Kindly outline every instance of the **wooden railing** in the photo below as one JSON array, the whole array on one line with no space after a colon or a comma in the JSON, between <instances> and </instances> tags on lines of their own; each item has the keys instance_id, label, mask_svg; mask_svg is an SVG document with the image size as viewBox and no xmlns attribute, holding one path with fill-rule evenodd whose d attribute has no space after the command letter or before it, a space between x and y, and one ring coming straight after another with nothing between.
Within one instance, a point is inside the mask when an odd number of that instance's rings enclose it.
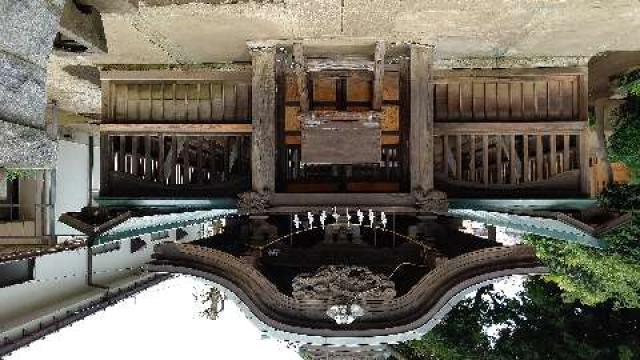
<instances>
[{"instance_id":1,"label":"wooden railing","mask_svg":"<svg viewBox=\"0 0 640 360\"><path fill-rule=\"evenodd\" d=\"M101 164L102 196L209 196L218 193L227 195L248 189L250 173L250 137L238 135L200 136L186 136L173 133L160 134L102 134L101 139Z\"/></svg>"},{"instance_id":2,"label":"wooden railing","mask_svg":"<svg viewBox=\"0 0 640 360\"><path fill-rule=\"evenodd\" d=\"M301 162L301 145L287 145L286 150L286 188L290 190L295 189L304 190L305 186L313 192L395 192L399 190L402 174L401 162L399 156L400 150L398 145L382 145L381 150L381 162L377 164L339 165L319 165L305 164ZM317 187L309 188L317 185L327 187L323 190Z\"/></svg>"},{"instance_id":3,"label":"wooden railing","mask_svg":"<svg viewBox=\"0 0 640 360\"><path fill-rule=\"evenodd\" d=\"M435 160L434 177L449 188L480 188L498 190L527 189L581 191L581 175L580 170L584 165L585 150L583 131L585 124L580 122L566 122L564 123L445 123L437 124L435 128L434 150Z\"/></svg>"}]
</instances>

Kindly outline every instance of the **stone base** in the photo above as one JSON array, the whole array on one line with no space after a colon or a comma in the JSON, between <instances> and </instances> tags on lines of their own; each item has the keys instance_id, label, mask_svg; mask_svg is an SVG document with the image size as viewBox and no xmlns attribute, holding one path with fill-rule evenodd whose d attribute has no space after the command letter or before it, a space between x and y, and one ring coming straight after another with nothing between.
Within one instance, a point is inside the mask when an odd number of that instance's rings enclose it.
<instances>
[{"instance_id":1,"label":"stone base","mask_svg":"<svg viewBox=\"0 0 640 360\"><path fill-rule=\"evenodd\" d=\"M416 207L419 213L424 214L446 214L448 211L448 201L446 193L440 191L434 190L427 191L414 191L413 195L414 195L416 202Z\"/></svg>"},{"instance_id":2,"label":"stone base","mask_svg":"<svg viewBox=\"0 0 640 360\"><path fill-rule=\"evenodd\" d=\"M6 172L4 169L0 169L0 201L2 200L6 200L8 195L7 181L6 176Z\"/></svg>"},{"instance_id":3,"label":"stone base","mask_svg":"<svg viewBox=\"0 0 640 360\"><path fill-rule=\"evenodd\" d=\"M56 158L57 146L56 142L49 137L45 131L0 120L0 167L19 168L54 168L56 165Z\"/></svg>"},{"instance_id":4,"label":"stone base","mask_svg":"<svg viewBox=\"0 0 640 360\"><path fill-rule=\"evenodd\" d=\"M270 200L271 196L269 193L247 192L238 195L239 199L237 203L238 212L242 215L264 215L269 205Z\"/></svg>"}]
</instances>

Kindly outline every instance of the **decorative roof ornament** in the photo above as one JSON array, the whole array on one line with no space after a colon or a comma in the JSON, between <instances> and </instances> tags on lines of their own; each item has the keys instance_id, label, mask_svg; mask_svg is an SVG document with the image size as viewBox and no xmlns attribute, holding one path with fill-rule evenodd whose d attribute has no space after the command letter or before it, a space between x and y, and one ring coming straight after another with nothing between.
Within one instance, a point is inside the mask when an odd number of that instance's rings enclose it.
<instances>
[{"instance_id":1,"label":"decorative roof ornament","mask_svg":"<svg viewBox=\"0 0 640 360\"><path fill-rule=\"evenodd\" d=\"M358 304L340 304L338 305L334 305L329 308L326 313L330 318L334 319L337 324L342 325L347 325L352 323L359 317L363 316L365 313L364 309Z\"/></svg>"}]
</instances>

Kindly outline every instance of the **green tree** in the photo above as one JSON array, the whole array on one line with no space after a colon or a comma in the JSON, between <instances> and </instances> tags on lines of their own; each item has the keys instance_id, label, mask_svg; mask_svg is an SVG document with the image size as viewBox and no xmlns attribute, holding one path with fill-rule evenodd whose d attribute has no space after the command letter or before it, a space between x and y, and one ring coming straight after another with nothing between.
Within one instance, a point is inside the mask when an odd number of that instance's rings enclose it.
<instances>
[{"instance_id":1,"label":"green tree","mask_svg":"<svg viewBox=\"0 0 640 360\"><path fill-rule=\"evenodd\" d=\"M448 314L447 318L421 339L396 346L396 350L410 359L435 359L439 360L468 359L622 359L632 359L640 357L640 309L614 309L611 303L604 303L593 307L574 302L565 302L562 296L563 291L554 284L539 277L531 277L525 283L524 290L516 299L510 299L490 287L481 289L473 298L462 301ZM496 335L491 335L485 330L491 326L500 328Z\"/></svg>"},{"instance_id":2,"label":"green tree","mask_svg":"<svg viewBox=\"0 0 640 360\"><path fill-rule=\"evenodd\" d=\"M630 170L632 175L632 181L636 183L640 182L640 70L636 70L620 78L619 84L621 89L628 95L626 100L617 113L616 119L613 125L613 132L608 141L608 153L611 161L624 163Z\"/></svg>"},{"instance_id":3,"label":"green tree","mask_svg":"<svg viewBox=\"0 0 640 360\"><path fill-rule=\"evenodd\" d=\"M563 297L568 301L578 301L584 304L593 305L610 301L616 307L640 308L640 216L636 215L632 222L619 228L605 236L606 249L597 249L586 247L581 245L533 235L525 236L525 242L534 247L537 255L550 271L547 279L556 283L563 291Z\"/></svg>"}]
</instances>

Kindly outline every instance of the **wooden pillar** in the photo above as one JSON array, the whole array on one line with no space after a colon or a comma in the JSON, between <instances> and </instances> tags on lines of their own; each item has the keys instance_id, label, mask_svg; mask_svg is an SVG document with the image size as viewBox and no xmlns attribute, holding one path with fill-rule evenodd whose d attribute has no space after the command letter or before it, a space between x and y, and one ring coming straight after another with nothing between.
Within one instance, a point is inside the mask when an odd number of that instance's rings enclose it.
<instances>
[{"instance_id":1,"label":"wooden pillar","mask_svg":"<svg viewBox=\"0 0 640 360\"><path fill-rule=\"evenodd\" d=\"M433 90L431 81L432 75L432 67L434 48L428 45L413 43L410 47L410 91L411 95L410 114L410 151L411 185L412 191L428 191L434 188L433 172Z\"/></svg>"},{"instance_id":2,"label":"wooden pillar","mask_svg":"<svg viewBox=\"0 0 640 360\"><path fill-rule=\"evenodd\" d=\"M383 87L384 69L385 47L385 41L378 41L376 45L374 57L374 67L373 90L372 105L372 109L376 111L381 111L383 102Z\"/></svg>"},{"instance_id":3,"label":"wooden pillar","mask_svg":"<svg viewBox=\"0 0 640 360\"><path fill-rule=\"evenodd\" d=\"M275 154L276 150L275 133L276 95L275 62L276 48L271 44L249 44L252 60L252 68L253 72L252 85L252 114L253 118L252 149L252 191L260 193L267 193L275 191Z\"/></svg>"},{"instance_id":4,"label":"wooden pillar","mask_svg":"<svg viewBox=\"0 0 640 360\"><path fill-rule=\"evenodd\" d=\"M592 174L590 166L591 146L589 139L589 131L588 127L580 133L578 144L580 171L581 187L581 191L586 194L591 194L591 180ZM585 67L579 78L579 121L588 122L588 101L589 97L588 90L588 69Z\"/></svg>"},{"instance_id":5,"label":"wooden pillar","mask_svg":"<svg viewBox=\"0 0 640 360\"><path fill-rule=\"evenodd\" d=\"M302 43L293 43L293 54L295 63L294 68L296 75L297 85L299 96L300 109L301 113L305 114L309 112L310 108L310 104L308 90L308 85L306 69L306 64L303 52L303 48Z\"/></svg>"}]
</instances>

